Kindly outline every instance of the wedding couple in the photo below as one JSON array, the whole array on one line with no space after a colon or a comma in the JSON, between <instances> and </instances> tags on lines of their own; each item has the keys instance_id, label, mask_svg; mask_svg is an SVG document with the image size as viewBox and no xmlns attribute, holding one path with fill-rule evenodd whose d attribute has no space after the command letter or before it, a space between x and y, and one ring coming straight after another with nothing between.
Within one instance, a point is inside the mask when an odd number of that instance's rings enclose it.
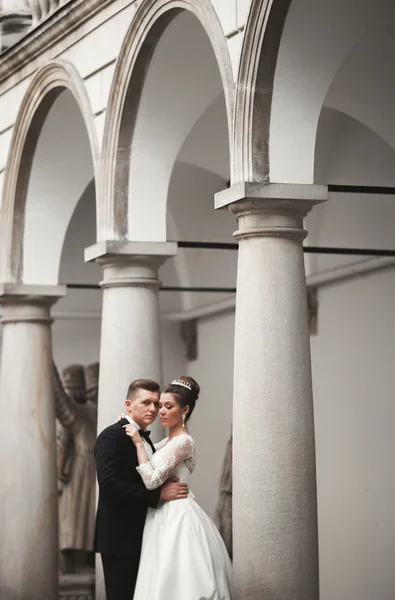
<instances>
[{"instance_id":1,"label":"wedding couple","mask_svg":"<svg viewBox=\"0 0 395 600\"><path fill-rule=\"evenodd\" d=\"M127 416L107 428L98 436L95 449L99 494L95 536L95 551L101 554L104 572L107 600L231 600L231 563L224 544L214 524L195 501L188 487L188 480L195 467L196 460L194 439L188 434L187 423L195 407L201 389L192 377L181 377L170 384L160 393L159 384L150 380L136 380L130 384L125 403ZM154 421L159 411L162 426L169 429L169 436L154 446L146 429Z\"/></svg>"}]
</instances>

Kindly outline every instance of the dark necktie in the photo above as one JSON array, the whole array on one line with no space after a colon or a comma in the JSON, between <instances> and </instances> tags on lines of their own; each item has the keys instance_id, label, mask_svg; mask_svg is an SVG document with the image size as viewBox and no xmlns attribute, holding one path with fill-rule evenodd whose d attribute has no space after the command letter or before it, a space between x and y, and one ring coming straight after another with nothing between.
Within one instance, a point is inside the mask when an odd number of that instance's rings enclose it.
<instances>
[{"instance_id":1,"label":"dark necktie","mask_svg":"<svg viewBox=\"0 0 395 600\"><path fill-rule=\"evenodd\" d=\"M151 448L153 453L155 452L155 448L150 438L151 431L145 431L141 429L139 431L140 436L144 439L145 439Z\"/></svg>"},{"instance_id":2,"label":"dark necktie","mask_svg":"<svg viewBox=\"0 0 395 600\"><path fill-rule=\"evenodd\" d=\"M146 440L146 441L150 443L150 437L151 431L145 431L141 429L139 431L140 436Z\"/></svg>"}]
</instances>

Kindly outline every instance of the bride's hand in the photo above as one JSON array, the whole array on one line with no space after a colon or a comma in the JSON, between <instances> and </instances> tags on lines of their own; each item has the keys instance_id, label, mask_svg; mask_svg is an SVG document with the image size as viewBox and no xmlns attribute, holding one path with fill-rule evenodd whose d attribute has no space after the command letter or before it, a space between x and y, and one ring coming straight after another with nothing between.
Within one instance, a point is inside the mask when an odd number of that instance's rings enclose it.
<instances>
[{"instance_id":1,"label":"bride's hand","mask_svg":"<svg viewBox=\"0 0 395 600\"><path fill-rule=\"evenodd\" d=\"M123 412L118 418L116 422L118 422L125 418L126 418L126 416Z\"/></svg>"},{"instance_id":2,"label":"bride's hand","mask_svg":"<svg viewBox=\"0 0 395 600\"><path fill-rule=\"evenodd\" d=\"M131 438L135 446L136 446L141 443L142 443L142 439L139 433L139 430L135 427L130 424L123 426L127 435Z\"/></svg>"}]
</instances>

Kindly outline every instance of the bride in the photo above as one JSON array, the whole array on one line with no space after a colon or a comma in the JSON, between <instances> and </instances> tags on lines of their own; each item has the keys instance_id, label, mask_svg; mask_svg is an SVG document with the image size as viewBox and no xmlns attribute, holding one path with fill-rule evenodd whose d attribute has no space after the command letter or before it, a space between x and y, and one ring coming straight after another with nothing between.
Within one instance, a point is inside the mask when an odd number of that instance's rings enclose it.
<instances>
[{"instance_id":1,"label":"bride","mask_svg":"<svg viewBox=\"0 0 395 600\"><path fill-rule=\"evenodd\" d=\"M215 525L195 501L192 492L187 499L161 503L156 509L148 509L144 530L142 550L134 600L231 600L231 563L224 544ZM162 425L169 430L169 436L155 446L156 451L149 462L139 430L130 424L123 426L136 447L139 465L137 469L147 489L151 490L159 487L167 480L177 478L187 483L196 463L195 442L188 432L187 423L194 409L201 388L193 378L184 376L174 381L163 390L160 399L160 417Z\"/></svg>"}]
</instances>

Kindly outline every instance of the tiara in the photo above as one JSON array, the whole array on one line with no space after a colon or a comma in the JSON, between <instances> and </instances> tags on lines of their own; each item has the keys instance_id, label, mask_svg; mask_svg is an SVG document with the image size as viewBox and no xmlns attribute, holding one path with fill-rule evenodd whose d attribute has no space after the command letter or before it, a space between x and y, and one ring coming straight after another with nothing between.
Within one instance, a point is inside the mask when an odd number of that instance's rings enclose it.
<instances>
[{"instance_id":1,"label":"tiara","mask_svg":"<svg viewBox=\"0 0 395 600\"><path fill-rule=\"evenodd\" d=\"M176 385L184 387L190 391L192 391L192 389L191 385L182 380L178 379L171 381L171 385Z\"/></svg>"}]
</instances>

